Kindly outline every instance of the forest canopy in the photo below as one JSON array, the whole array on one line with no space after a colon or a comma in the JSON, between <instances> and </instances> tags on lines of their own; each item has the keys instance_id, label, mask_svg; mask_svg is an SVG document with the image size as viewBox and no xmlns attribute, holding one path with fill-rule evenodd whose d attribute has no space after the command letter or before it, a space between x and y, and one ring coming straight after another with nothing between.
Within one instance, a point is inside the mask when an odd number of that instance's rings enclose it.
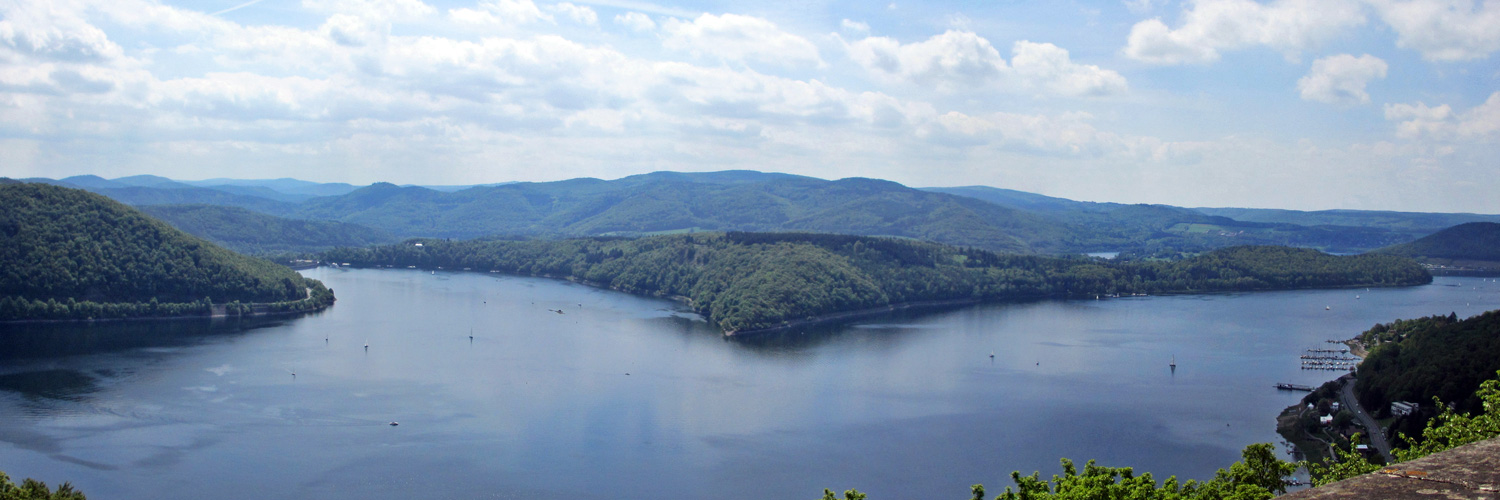
<instances>
[{"instance_id":1,"label":"forest canopy","mask_svg":"<svg viewBox=\"0 0 1500 500\"><path fill-rule=\"evenodd\" d=\"M296 310L326 306L334 297L322 284L271 262L241 255L190 235L103 196L74 189L31 183L0 185L0 267L0 320L33 319L93 319L127 317L196 315L208 313L211 306L229 304L236 310L251 303L273 310Z\"/></svg>"}]
</instances>

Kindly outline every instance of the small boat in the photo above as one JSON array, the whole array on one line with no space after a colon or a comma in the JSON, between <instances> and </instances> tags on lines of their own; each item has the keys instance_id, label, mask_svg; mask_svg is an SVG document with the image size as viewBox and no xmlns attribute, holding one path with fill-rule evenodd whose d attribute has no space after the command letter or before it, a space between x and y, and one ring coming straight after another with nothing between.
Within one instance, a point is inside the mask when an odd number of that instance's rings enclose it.
<instances>
[{"instance_id":1,"label":"small boat","mask_svg":"<svg viewBox=\"0 0 1500 500\"><path fill-rule=\"evenodd\" d=\"M395 421L391 421L389 424L389 425L394 427L399 425L399 423Z\"/></svg>"},{"instance_id":2,"label":"small boat","mask_svg":"<svg viewBox=\"0 0 1500 500\"><path fill-rule=\"evenodd\" d=\"M1325 310L1331 310L1331 306L1325 306Z\"/></svg>"},{"instance_id":3,"label":"small boat","mask_svg":"<svg viewBox=\"0 0 1500 500\"><path fill-rule=\"evenodd\" d=\"M1169 364L1169 367L1174 368L1177 366L1175 362L1175 355L1173 355Z\"/></svg>"}]
</instances>

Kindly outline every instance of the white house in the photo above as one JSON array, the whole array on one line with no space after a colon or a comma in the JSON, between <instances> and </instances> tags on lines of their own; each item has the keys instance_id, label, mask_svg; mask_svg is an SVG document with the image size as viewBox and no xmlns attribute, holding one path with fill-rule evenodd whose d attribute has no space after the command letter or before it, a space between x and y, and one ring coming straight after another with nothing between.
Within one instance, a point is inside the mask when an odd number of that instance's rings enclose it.
<instances>
[{"instance_id":1,"label":"white house","mask_svg":"<svg viewBox=\"0 0 1500 500\"><path fill-rule=\"evenodd\" d=\"M1319 421L1321 425L1326 426L1331 425L1333 421L1333 417L1330 415L1326 415L1324 416L1320 416Z\"/></svg>"},{"instance_id":2,"label":"white house","mask_svg":"<svg viewBox=\"0 0 1500 500\"><path fill-rule=\"evenodd\" d=\"M1416 403L1406 402L1392 402L1390 412L1393 415L1401 416L1408 415L1415 411L1420 406Z\"/></svg>"}]
</instances>

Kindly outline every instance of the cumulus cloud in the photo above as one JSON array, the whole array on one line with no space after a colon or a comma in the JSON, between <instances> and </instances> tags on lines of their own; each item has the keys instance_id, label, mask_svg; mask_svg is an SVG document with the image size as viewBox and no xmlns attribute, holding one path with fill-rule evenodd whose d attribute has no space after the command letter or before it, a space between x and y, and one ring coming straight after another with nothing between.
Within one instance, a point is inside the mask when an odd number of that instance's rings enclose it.
<instances>
[{"instance_id":1,"label":"cumulus cloud","mask_svg":"<svg viewBox=\"0 0 1500 500\"><path fill-rule=\"evenodd\" d=\"M632 11L623 14L619 14L614 17L614 22L619 25L636 32L647 32L654 31L658 25L647 16L641 13Z\"/></svg>"},{"instance_id":2,"label":"cumulus cloud","mask_svg":"<svg viewBox=\"0 0 1500 500\"><path fill-rule=\"evenodd\" d=\"M1385 119L1398 122L1397 129L1398 136L1409 139L1432 139L1437 141L1491 143L1500 142L1500 92L1494 92L1485 102L1466 111L1456 112L1447 104L1431 107L1421 102L1413 104L1389 104L1385 106Z\"/></svg>"},{"instance_id":3,"label":"cumulus cloud","mask_svg":"<svg viewBox=\"0 0 1500 500\"><path fill-rule=\"evenodd\" d=\"M1124 52L1128 57L1149 63L1166 65L1210 63L1219 59L1221 51L1260 45L1283 51L1290 58L1331 38L1349 28L1366 22L1361 5L1353 0L1278 0L1264 5L1251 0L1196 0L1180 16L1180 25L1174 29L1158 18L1141 21L1132 27Z\"/></svg>"},{"instance_id":4,"label":"cumulus cloud","mask_svg":"<svg viewBox=\"0 0 1500 500\"><path fill-rule=\"evenodd\" d=\"M596 26L598 22L598 17L596 12L590 7L577 5L567 2L561 2L549 7L550 10L563 16L579 24L590 26Z\"/></svg>"},{"instance_id":5,"label":"cumulus cloud","mask_svg":"<svg viewBox=\"0 0 1500 500\"><path fill-rule=\"evenodd\" d=\"M1012 45L1012 60L1008 63L988 40L971 32L951 30L923 41L905 44L889 37L868 37L846 45L850 57L871 72L887 79L937 87L947 91L993 87L1016 91L1030 91L1067 95L1095 95L1115 93L1126 89L1126 80L1116 72L1072 62L1067 51L1053 44L1018 41Z\"/></svg>"},{"instance_id":6,"label":"cumulus cloud","mask_svg":"<svg viewBox=\"0 0 1500 500\"><path fill-rule=\"evenodd\" d=\"M1357 57L1347 54L1341 54L1319 59L1314 61L1308 74L1298 80L1298 88L1303 99L1345 106L1369 103L1370 98L1365 88L1371 80L1386 78L1388 67L1386 62L1368 54Z\"/></svg>"},{"instance_id":7,"label":"cumulus cloud","mask_svg":"<svg viewBox=\"0 0 1500 500\"><path fill-rule=\"evenodd\" d=\"M0 47L31 58L83 62L98 62L120 57L123 51L101 30L88 22L75 12L70 12L48 2L6 2L5 6L0 6Z\"/></svg>"},{"instance_id":8,"label":"cumulus cloud","mask_svg":"<svg viewBox=\"0 0 1500 500\"><path fill-rule=\"evenodd\" d=\"M670 18L661 25L666 37L662 44L668 48L692 53L696 55L716 57L727 60L753 62L784 66L823 65L817 48L805 38L782 30L769 20L757 17L733 14L714 15L704 14L690 21Z\"/></svg>"},{"instance_id":9,"label":"cumulus cloud","mask_svg":"<svg viewBox=\"0 0 1500 500\"><path fill-rule=\"evenodd\" d=\"M475 9L465 8L451 9L448 13L450 18L455 22L472 26L493 27L505 27L521 25L542 21L556 22L552 16L544 12L531 0L482 0Z\"/></svg>"},{"instance_id":10,"label":"cumulus cloud","mask_svg":"<svg viewBox=\"0 0 1500 500\"><path fill-rule=\"evenodd\" d=\"M1459 61L1483 58L1500 49L1500 2L1489 0L1478 2L1471 0L1368 0L1378 12L1380 17L1397 33L1397 46L1419 51L1425 59L1436 61Z\"/></svg>"}]
</instances>

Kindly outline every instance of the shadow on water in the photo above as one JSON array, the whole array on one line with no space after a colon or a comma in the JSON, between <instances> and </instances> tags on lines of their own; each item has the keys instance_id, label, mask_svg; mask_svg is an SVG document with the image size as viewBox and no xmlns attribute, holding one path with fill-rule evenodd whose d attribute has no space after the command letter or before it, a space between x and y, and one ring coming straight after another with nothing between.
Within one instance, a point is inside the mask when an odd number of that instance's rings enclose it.
<instances>
[{"instance_id":1,"label":"shadow on water","mask_svg":"<svg viewBox=\"0 0 1500 500\"><path fill-rule=\"evenodd\" d=\"M0 324L0 361L11 361L109 353L144 348L177 347L196 344L206 339L284 324L302 316L234 318L201 318L137 321L16 323Z\"/></svg>"},{"instance_id":2,"label":"shadow on water","mask_svg":"<svg viewBox=\"0 0 1500 500\"><path fill-rule=\"evenodd\" d=\"M99 390L96 378L80 371L64 369L44 370L0 375L0 391L12 391L32 397L76 401Z\"/></svg>"}]
</instances>

